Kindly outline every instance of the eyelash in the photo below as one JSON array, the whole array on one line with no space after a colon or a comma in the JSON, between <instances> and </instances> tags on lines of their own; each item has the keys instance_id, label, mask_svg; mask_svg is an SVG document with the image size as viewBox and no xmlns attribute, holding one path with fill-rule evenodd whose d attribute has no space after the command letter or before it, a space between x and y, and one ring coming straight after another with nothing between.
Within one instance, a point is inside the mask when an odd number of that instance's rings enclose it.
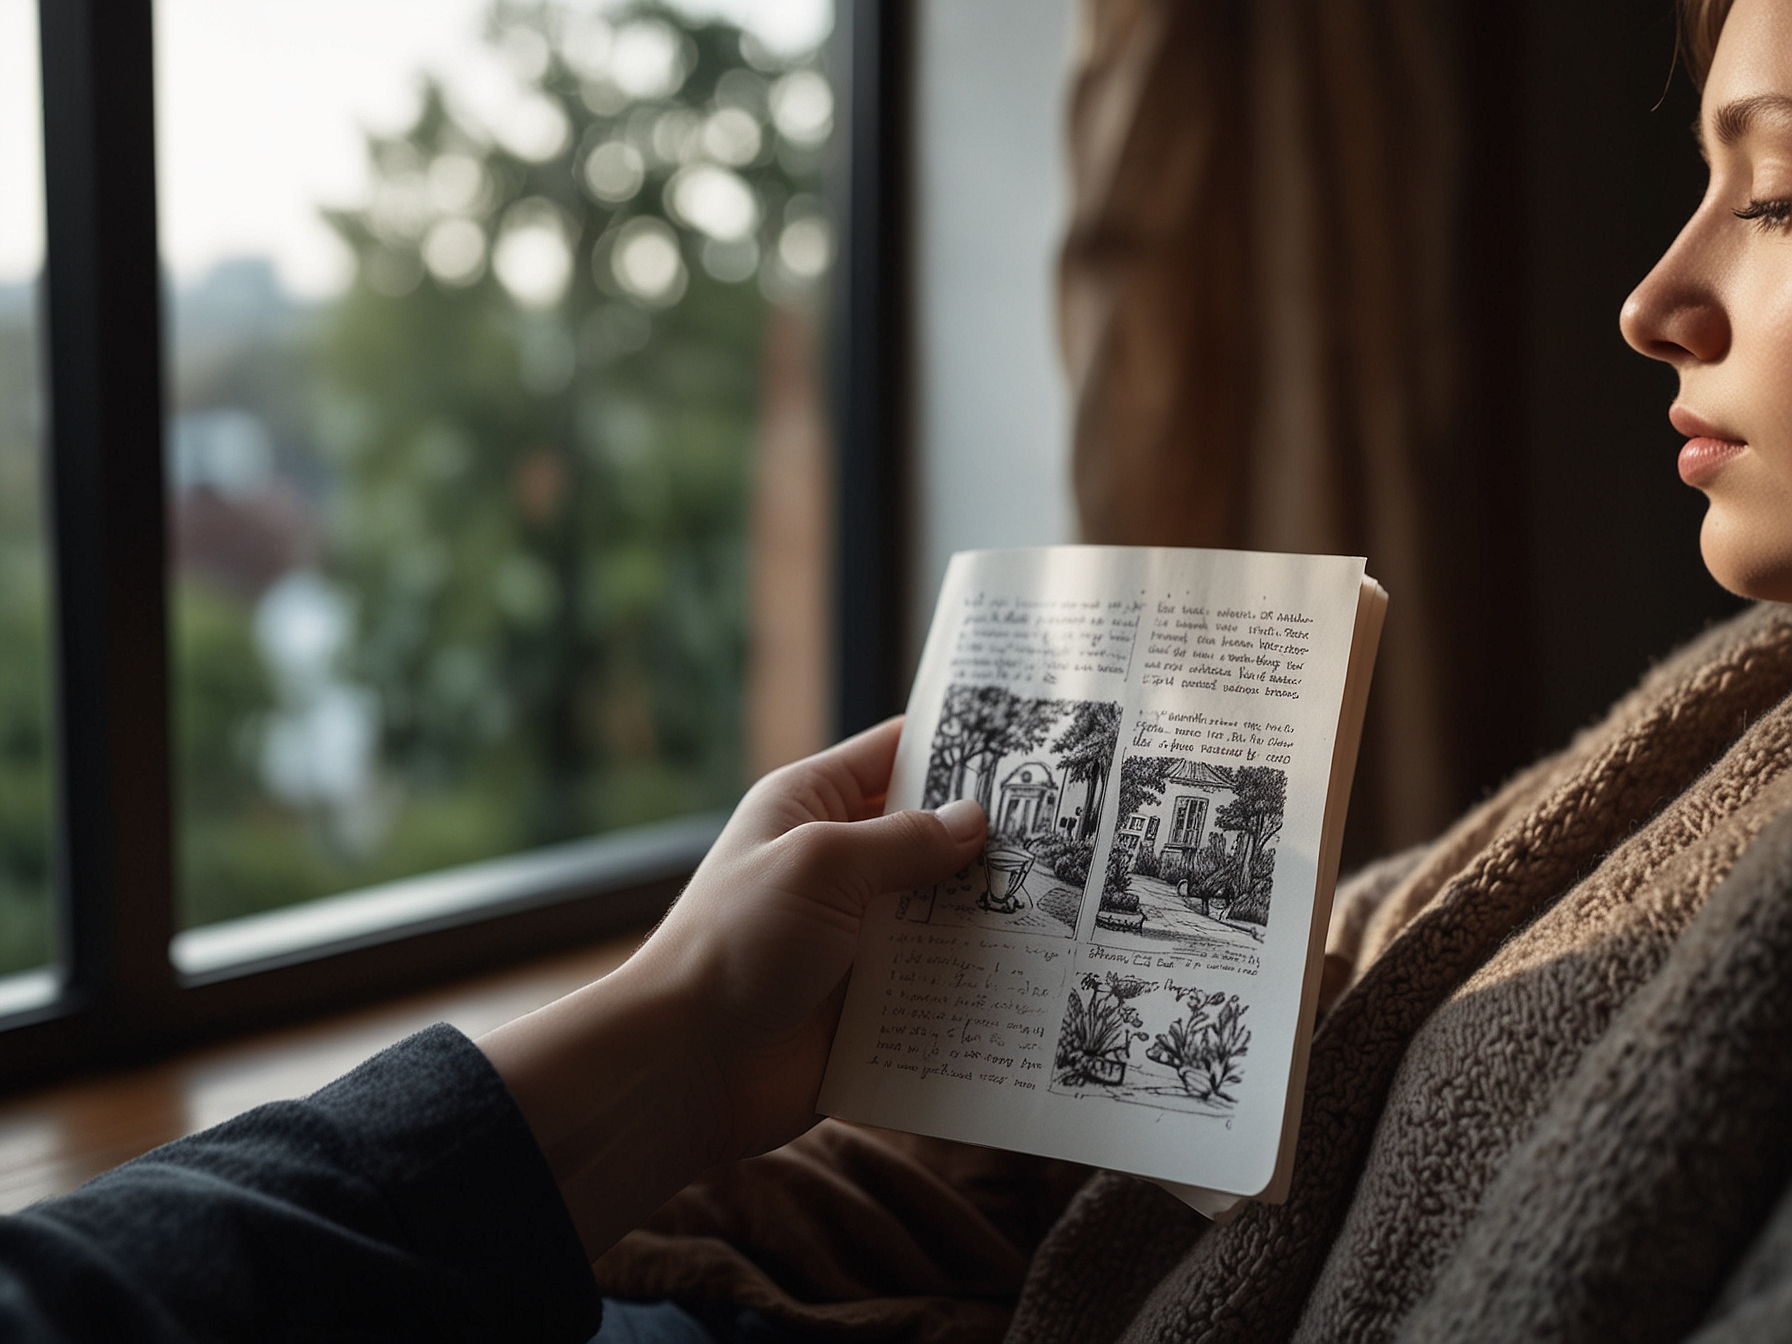
<instances>
[{"instance_id":1,"label":"eyelash","mask_svg":"<svg viewBox=\"0 0 1792 1344\"><path fill-rule=\"evenodd\" d=\"M1756 222L1765 230L1778 231L1792 229L1792 197L1768 200L1753 199L1743 208L1732 211L1736 218Z\"/></svg>"}]
</instances>

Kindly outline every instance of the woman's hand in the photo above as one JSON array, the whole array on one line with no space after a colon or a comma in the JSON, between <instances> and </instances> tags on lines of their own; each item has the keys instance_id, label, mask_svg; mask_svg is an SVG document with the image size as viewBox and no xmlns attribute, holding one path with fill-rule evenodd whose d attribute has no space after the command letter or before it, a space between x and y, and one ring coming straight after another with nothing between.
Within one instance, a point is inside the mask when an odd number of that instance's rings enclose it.
<instances>
[{"instance_id":1,"label":"woman's hand","mask_svg":"<svg viewBox=\"0 0 1792 1344\"><path fill-rule=\"evenodd\" d=\"M938 812L906 811L880 817L901 724L893 719L830 750L770 774L750 791L682 896L636 958L636 971L688 987L691 1024L699 1029L689 1047L714 1074L718 1106L717 1157L735 1158L767 1150L793 1138L814 1123L814 1104L839 1015L864 911L873 896L938 882L973 859L984 839L984 817L974 801L949 804Z\"/></svg>"},{"instance_id":2,"label":"woman's hand","mask_svg":"<svg viewBox=\"0 0 1792 1344\"><path fill-rule=\"evenodd\" d=\"M612 975L482 1038L479 1043L511 1088L554 1170L589 1253L594 1257L706 1166L773 1148L809 1127L865 908L874 896L938 882L974 858L984 840L984 818L973 801L880 817L901 726L895 719L768 776L748 793L684 893L641 949Z\"/></svg>"}]
</instances>

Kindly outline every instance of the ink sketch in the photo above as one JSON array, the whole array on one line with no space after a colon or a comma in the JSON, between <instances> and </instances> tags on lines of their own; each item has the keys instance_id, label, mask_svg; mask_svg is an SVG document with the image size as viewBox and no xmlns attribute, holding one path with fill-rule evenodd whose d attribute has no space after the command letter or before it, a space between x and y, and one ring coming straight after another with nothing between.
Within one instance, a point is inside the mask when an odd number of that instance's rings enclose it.
<instances>
[{"instance_id":1,"label":"ink sketch","mask_svg":"<svg viewBox=\"0 0 1792 1344\"><path fill-rule=\"evenodd\" d=\"M1184 756L1128 753L1121 764L1115 831L1108 851L1093 938L1107 946L1202 957L1213 965L1253 971L1273 899L1277 841L1283 821L1287 782L1284 770L1255 766L1228 767Z\"/></svg>"},{"instance_id":2,"label":"ink sketch","mask_svg":"<svg viewBox=\"0 0 1792 1344\"><path fill-rule=\"evenodd\" d=\"M945 883L904 897L898 907L898 919L1073 937L1091 878L1097 828L1118 743L1120 705L1111 702L1029 697L1000 686L956 684L948 687L930 750L921 806L933 808L959 798L975 798L990 822L988 843L980 857Z\"/></svg>"},{"instance_id":3,"label":"ink sketch","mask_svg":"<svg viewBox=\"0 0 1792 1344\"><path fill-rule=\"evenodd\" d=\"M1111 971L1085 974L1069 995L1054 1054L1051 1091L1082 1096L1099 1096L1158 1109L1226 1116L1235 1108L1250 1044L1249 1007L1238 995L1204 991L1197 985L1155 981Z\"/></svg>"}]
</instances>

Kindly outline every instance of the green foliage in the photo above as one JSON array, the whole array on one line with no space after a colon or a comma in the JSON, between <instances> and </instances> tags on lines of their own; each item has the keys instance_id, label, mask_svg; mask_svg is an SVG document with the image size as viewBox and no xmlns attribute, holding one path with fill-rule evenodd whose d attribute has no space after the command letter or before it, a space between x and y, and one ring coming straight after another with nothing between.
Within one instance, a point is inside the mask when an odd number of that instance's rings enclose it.
<instances>
[{"instance_id":1,"label":"green foliage","mask_svg":"<svg viewBox=\"0 0 1792 1344\"><path fill-rule=\"evenodd\" d=\"M788 222L816 215L820 148L783 141L766 123L765 92L779 72L749 69L738 29L641 4L611 19L665 24L678 47L683 79L655 97L594 99L567 50L572 31L558 6L498 4L490 20L492 42L510 51L521 28L548 44L534 88L569 124L563 144L545 158L526 158L454 119L452 91L431 87L411 128L368 142L374 205L329 217L356 255L357 280L339 302L253 311L242 329L185 321L176 296L176 410L248 409L269 430L281 479L321 524L310 562L348 599L354 630L332 674L378 704L377 780L350 820L272 794L263 778L263 751L283 694L255 641L255 593L181 572L171 594L180 922L187 927L521 848L731 803L741 785L747 497L770 303L810 303L767 262L757 275L722 281L705 268L707 241L667 205L668 186L686 161L652 150L664 127L686 138L723 104L751 109L764 145L730 170L755 193L759 218L751 244L770 259ZM42 964L51 954L53 774L35 332L22 289L0 291L0 972ZM495 276L490 246L533 218L561 229L573 269L557 301L522 303ZM667 230L685 277L682 292L647 301L619 286L607 258L631 220ZM434 279L421 258L443 209L482 231L485 249L469 284ZM625 200L599 199L583 169L596 145L625 142L642 155L643 181ZM473 190L444 207L454 171Z\"/></svg>"},{"instance_id":2,"label":"green foliage","mask_svg":"<svg viewBox=\"0 0 1792 1344\"><path fill-rule=\"evenodd\" d=\"M377 782L355 825L269 794L255 777L256 751L275 700L250 636L253 611L212 595L184 596L180 652L183 923L190 925L439 867L733 803L741 786L746 619L746 516L763 365L761 342L772 300L809 302L788 285L711 275L705 235L669 206L673 176L704 157L689 147L718 107L748 110L763 146L727 170L750 190L760 220L744 246L772 258L787 221L815 211L819 151L782 141L765 120L770 75L747 67L740 30L640 3L610 19L659 25L676 46L682 79L653 97L596 96L578 68L576 26L559 6L497 3L488 24L495 46L544 48L532 91L567 127L557 148L528 156L455 118L453 91L428 82L414 125L366 144L373 185L369 207L325 214L357 259L351 291L262 341L226 352L208 378L183 381L183 409L247 405L271 424L288 475L305 480L322 519L321 571L349 600L353 630L332 673L378 705ZM629 227L658 229L675 249L680 284L647 298L619 284L614 248ZM556 235L571 266L558 290L506 284L506 242L533 229ZM599 195L586 168L593 150L624 145L641 172L636 190ZM444 224L475 240L463 272L440 264Z\"/></svg>"},{"instance_id":3,"label":"green foliage","mask_svg":"<svg viewBox=\"0 0 1792 1344\"><path fill-rule=\"evenodd\" d=\"M575 268L561 298L539 311L518 304L489 264L467 284L427 276L428 235L395 230L377 208L331 218L361 260L361 279L327 328L319 366L329 396L351 411L356 432L337 442L337 465L347 484L332 528L337 571L360 596L352 677L381 691L386 759L411 782L465 782L489 767L496 739L517 761L522 841L540 843L731 801L739 789L746 504L766 301L757 285L714 280L699 261L703 240L668 211L664 195L678 164L655 156L650 144L672 117L698 121L728 72L743 70L739 32L722 24L683 25L670 10L639 6L635 13L680 26L692 67L677 94L592 112L551 9L515 6L494 11L494 36L536 33L552 54L536 86L571 126L559 151L541 162L523 158L457 124L439 90L430 89L418 122L403 136L370 144L371 160L394 192L449 161L484 186L459 215L500 248L508 230L545 218L561 231ZM687 287L675 303L644 303L619 290L605 251L626 227L653 220L681 239ZM645 166L641 188L620 204L597 199L581 174L586 153L602 144L631 145ZM760 200L770 249L780 208L814 182L771 154L734 169ZM396 295L390 274L420 278Z\"/></svg>"},{"instance_id":4,"label":"green foliage","mask_svg":"<svg viewBox=\"0 0 1792 1344\"><path fill-rule=\"evenodd\" d=\"M51 922L53 789L45 541L39 514L42 497L35 407L38 401L35 331L27 321L23 288L6 293L10 311L0 315L0 974L43 965L51 955Z\"/></svg>"}]
</instances>

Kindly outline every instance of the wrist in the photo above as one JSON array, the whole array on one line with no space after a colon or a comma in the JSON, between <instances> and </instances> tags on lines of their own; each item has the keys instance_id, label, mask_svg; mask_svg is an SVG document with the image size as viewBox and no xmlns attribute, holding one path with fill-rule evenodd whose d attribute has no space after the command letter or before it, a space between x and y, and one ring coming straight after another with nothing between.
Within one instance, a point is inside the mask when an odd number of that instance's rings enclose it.
<instances>
[{"instance_id":1,"label":"wrist","mask_svg":"<svg viewBox=\"0 0 1792 1344\"><path fill-rule=\"evenodd\" d=\"M706 1050L690 1038L693 1022L686 996L674 982L633 961L608 976L477 1041L508 1085L552 1171L588 1253L594 1258L717 1159L726 1149Z\"/></svg>"}]
</instances>

